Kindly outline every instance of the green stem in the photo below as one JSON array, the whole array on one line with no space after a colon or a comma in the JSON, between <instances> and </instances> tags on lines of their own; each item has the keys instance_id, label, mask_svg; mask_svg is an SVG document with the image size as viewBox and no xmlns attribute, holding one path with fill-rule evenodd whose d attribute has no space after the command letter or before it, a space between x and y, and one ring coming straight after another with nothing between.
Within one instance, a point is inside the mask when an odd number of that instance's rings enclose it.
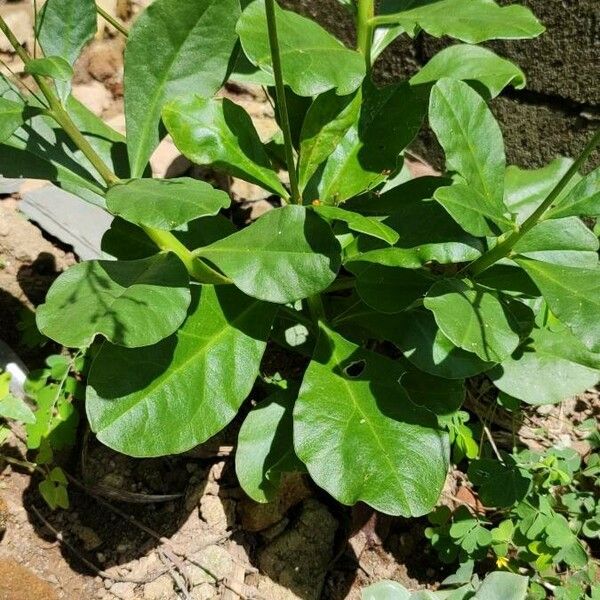
<instances>
[{"instance_id":1,"label":"green stem","mask_svg":"<svg viewBox=\"0 0 600 600\"><path fill-rule=\"evenodd\" d=\"M124 36L128 37L129 33L126 27L108 13L97 4L96 5L96 10L99 15Z\"/></svg>"},{"instance_id":2,"label":"green stem","mask_svg":"<svg viewBox=\"0 0 600 600\"><path fill-rule=\"evenodd\" d=\"M371 68L371 52L373 40L373 27L372 23L374 18L375 11L374 4L374 0L358 0L357 13L357 49L364 55L368 72Z\"/></svg>"},{"instance_id":3,"label":"green stem","mask_svg":"<svg viewBox=\"0 0 600 600\"><path fill-rule=\"evenodd\" d=\"M109 187L119 180L100 158L84 136L80 132L67 113L64 109L60 100L55 92L44 78L34 74L34 79L48 103L50 109L49 113L64 130L78 147L94 167ZM2 17L0 17L0 29L5 35L25 65L31 61L31 57L20 44L10 28Z\"/></svg>"},{"instance_id":4,"label":"green stem","mask_svg":"<svg viewBox=\"0 0 600 600\"><path fill-rule=\"evenodd\" d=\"M373 16L370 20L370 27L375 28L381 26L398 25L398 16L394 14L386 15Z\"/></svg>"},{"instance_id":5,"label":"green stem","mask_svg":"<svg viewBox=\"0 0 600 600\"><path fill-rule=\"evenodd\" d=\"M184 264L190 275L200 282L214 285L225 284L231 284L230 280L219 273L200 260L183 244L170 232L147 227L141 227L144 231L157 246L163 250L170 251L177 255Z\"/></svg>"},{"instance_id":6,"label":"green stem","mask_svg":"<svg viewBox=\"0 0 600 600\"><path fill-rule=\"evenodd\" d=\"M584 164L591 154L600 144L600 128L586 146L581 154L541 204L523 223L518 230L511 233L505 239L501 238L498 244L465 268L461 273L466 272L472 276L476 276L510 254L511 250L519 240L539 222L571 180Z\"/></svg>"},{"instance_id":7,"label":"green stem","mask_svg":"<svg viewBox=\"0 0 600 600\"><path fill-rule=\"evenodd\" d=\"M3 454L0 454L0 459L10 464L32 471L36 471L45 476L46 474L44 470L35 463L28 461L19 460L12 457L7 456Z\"/></svg>"},{"instance_id":8,"label":"green stem","mask_svg":"<svg viewBox=\"0 0 600 600\"><path fill-rule=\"evenodd\" d=\"M302 204L302 198L299 189L295 162L293 149L292 136L284 84L277 30L275 11L275 4L274 0L266 0L265 4L272 63L276 87L276 95L278 112L284 139L284 145L286 162L289 175L292 201L298 204Z\"/></svg>"},{"instance_id":9,"label":"green stem","mask_svg":"<svg viewBox=\"0 0 600 600\"><path fill-rule=\"evenodd\" d=\"M33 76L36 82L49 105L48 116L52 117L76 145L100 175L108 187L115 185L122 182L96 152L88 141L81 133L62 104L58 96L44 78L37 76ZM175 253L183 262L191 276L201 283L216 284L232 283L229 280L200 260L194 257L191 251L180 242L171 232L142 227L145 232L161 250L166 250ZM32 59L20 44L2 17L0 15L0 29L6 36L20 58L25 65Z\"/></svg>"}]
</instances>

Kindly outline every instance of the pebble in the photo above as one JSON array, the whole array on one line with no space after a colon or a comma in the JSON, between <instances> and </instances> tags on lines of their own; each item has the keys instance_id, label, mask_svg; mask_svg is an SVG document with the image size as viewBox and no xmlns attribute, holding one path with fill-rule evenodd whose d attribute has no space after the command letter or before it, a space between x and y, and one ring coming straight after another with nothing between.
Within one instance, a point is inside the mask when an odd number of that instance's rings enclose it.
<instances>
[{"instance_id":1,"label":"pebble","mask_svg":"<svg viewBox=\"0 0 600 600\"><path fill-rule=\"evenodd\" d=\"M172 578L167 574L165 574L144 586L144 592L143 596L144 600L170 600L173 596L174 591L173 589Z\"/></svg>"},{"instance_id":2,"label":"pebble","mask_svg":"<svg viewBox=\"0 0 600 600\"><path fill-rule=\"evenodd\" d=\"M118 582L111 585L110 592L120 600L133 600L135 597L135 584L127 582Z\"/></svg>"},{"instance_id":3,"label":"pebble","mask_svg":"<svg viewBox=\"0 0 600 600\"><path fill-rule=\"evenodd\" d=\"M112 101L112 94L107 90L103 84L94 80L87 83L73 86L73 96L88 108L92 112L99 117L109 107Z\"/></svg>"}]
</instances>

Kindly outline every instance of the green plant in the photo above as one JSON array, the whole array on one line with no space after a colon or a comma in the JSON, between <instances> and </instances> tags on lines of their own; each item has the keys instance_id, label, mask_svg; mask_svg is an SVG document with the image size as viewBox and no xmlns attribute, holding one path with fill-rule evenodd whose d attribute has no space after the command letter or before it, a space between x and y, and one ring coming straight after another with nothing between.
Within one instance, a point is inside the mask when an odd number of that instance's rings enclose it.
<instances>
[{"instance_id":1,"label":"green plant","mask_svg":"<svg viewBox=\"0 0 600 600\"><path fill-rule=\"evenodd\" d=\"M0 158L5 175L46 178L116 216L102 243L115 259L79 263L57 279L36 316L42 333L67 347L96 349L87 384L86 411L91 428L105 445L137 457L183 452L213 436L233 419L254 385L269 338L311 358L303 375L250 412L238 448L238 472L249 495L262 502L271 498L280 470L306 468L315 481L345 505L362 501L393 515L424 515L438 500L450 461L445 419L463 404L464 379L484 372L505 393L531 404L559 401L598 382L600 362L598 239L580 218L600 215L600 170L583 177L577 173L600 141L597 133L577 161L562 160L537 173L506 166L502 134L486 103L507 85L524 86L521 69L475 43L496 38L530 38L544 30L528 9L517 5L502 7L490 0L389 0L376 13L374 0L343 1L356 14L358 50L347 48L312 21L282 9L272 0L155 0L129 31L124 61L126 140L93 116L69 94L71 66L95 30L95 4L90 0L48 0L37 18L36 33L46 57L33 60L18 43L3 20L0 24L41 92L26 96L8 80L2 95ZM146 163L166 129L187 158L259 185L279 197L282 205L239 231L222 215L230 201L227 194L195 179L150 179ZM372 63L394 37L421 33L463 41L440 53L411 80L380 88L371 79ZM238 77L268 86L282 134L263 144L243 107L213 96L226 79ZM447 175L408 180L403 155L427 118L446 153ZM283 161L290 185L277 172Z\"/></svg>"},{"instance_id":2,"label":"green plant","mask_svg":"<svg viewBox=\"0 0 600 600\"><path fill-rule=\"evenodd\" d=\"M435 591L426 590L411 592L399 583L391 581L383 581L365 588L362 592L362 600L465 600L469 599L478 600L524 600L527 596L527 578L517 574L502 572L498 571L490 573L481 581L477 575L473 576L473 564L443 581L441 590Z\"/></svg>"},{"instance_id":3,"label":"green plant","mask_svg":"<svg viewBox=\"0 0 600 600\"><path fill-rule=\"evenodd\" d=\"M26 468L36 470L43 478L37 486L43 498L52 509L69 507L66 475L58 465L55 454L67 451L75 444L79 418L78 403L84 400L84 390L80 381L85 370L85 360L80 352L71 357L60 355L51 355L46 358L45 367L29 374L24 387L29 403L8 393L9 375L5 373L0 376L0 418L18 422L24 426L26 446L33 455L33 461L23 461L0 454L0 458ZM9 427L0 423L0 444L6 440L10 431Z\"/></svg>"},{"instance_id":4,"label":"green plant","mask_svg":"<svg viewBox=\"0 0 600 600\"><path fill-rule=\"evenodd\" d=\"M600 453L594 452L583 462L575 450L552 448L546 452L521 451L502 456L502 461L485 458L470 462L468 474L487 510L482 515L462 506L453 513L444 505L429 515L431 526L425 532L443 562L472 565L491 557L495 559L497 566L531 576L533 597L546 598L545 586L549 586L557 597L589 598L600 593L595 576L597 565L589 556L589 545L599 534L598 517L600 509L598 498ZM575 594L570 588L580 590Z\"/></svg>"}]
</instances>

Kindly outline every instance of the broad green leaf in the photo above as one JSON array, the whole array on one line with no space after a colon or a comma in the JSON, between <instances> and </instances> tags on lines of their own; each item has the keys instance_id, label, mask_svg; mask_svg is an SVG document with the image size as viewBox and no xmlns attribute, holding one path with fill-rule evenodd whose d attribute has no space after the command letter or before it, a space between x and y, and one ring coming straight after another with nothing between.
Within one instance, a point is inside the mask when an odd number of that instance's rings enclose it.
<instances>
[{"instance_id":1,"label":"broad green leaf","mask_svg":"<svg viewBox=\"0 0 600 600\"><path fill-rule=\"evenodd\" d=\"M373 41L371 49L371 63L374 64L378 57L383 53L385 49L395 41L398 37L404 33L406 33L403 27L399 26L391 26L389 27L380 27L376 28L373 34Z\"/></svg>"},{"instance_id":2,"label":"broad green leaf","mask_svg":"<svg viewBox=\"0 0 600 600\"><path fill-rule=\"evenodd\" d=\"M355 261L375 262L387 266L409 268L419 268L430 262L442 264L468 262L480 256L483 249L483 243L460 228L444 209L435 201L405 196L401 186L381 196L380 200L390 204L395 204L397 199L398 210L382 222L398 232L400 238L392 248L385 246L381 241L360 237L357 243L356 254L348 257L348 262Z\"/></svg>"},{"instance_id":3,"label":"broad green leaf","mask_svg":"<svg viewBox=\"0 0 600 600\"><path fill-rule=\"evenodd\" d=\"M411 593L402 585L394 581L381 581L363 589L361 592L361 600L411 600Z\"/></svg>"},{"instance_id":4,"label":"broad green leaf","mask_svg":"<svg viewBox=\"0 0 600 600\"><path fill-rule=\"evenodd\" d=\"M106 196L107 206L110 212L132 223L163 230L172 230L200 217L214 215L231 204L228 194L216 189L207 183L196 179L183 177L176 179L134 179L111 187Z\"/></svg>"},{"instance_id":5,"label":"broad green leaf","mask_svg":"<svg viewBox=\"0 0 600 600\"><path fill-rule=\"evenodd\" d=\"M584 216L595 217L600 216L600 167L586 176L566 194L556 202L554 206L546 215L549 218L557 218L571 216Z\"/></svg>"},{"instance_id":6,"label":"broad green leaf","mask_svg":"<svg viewBox=\"0 0 600 600\"><path fill-rule=\"evenodd\" d=\"M40 494L51 510L56 510L57 508L68 509L69 507L69 503L68 494L65 485L54 481L48 478L46 478L38 484L38 489Z\"/></svg>"},{"instance_id":7,"label":"broad green leaf","mask_svg":"<svg viewBox=\"0 0 600 600\"><path fill-rule=\"evenodd\" d=\"M188 158L198 164L210 164L232 175L259 185L285 198L290 197L273 169L270 160L249 116L243 108L227 99L209 99L197 96L173 101L166 105L163 112L164 122L179 150Z\"/></svg>"},{"instance_id":8,"label":"broad green leaf","mask_svg":"<svg viewBox=\"0 0 600 600\"><path fill-rule=\"evenodd\" d=\"M449 459L449 447L446 435L437 429L435 415L412 403L399 383L403 370L400 364L385 357L362 349L322 325L314 357L305 374L294 410L294 441L297 454L315 482L342 503L351 505L361 501L384 513L405 516L418 516L427 513L437 502L443 486Z\"/></svg>"},{"instance_id":9,"label":"broad green leaf","mask_svg":"<svg viewBox=\"0 0 600 600\"><path fill-rule=\"evenodd\" d=\"M292 432L292 413L296 395L289 390L283 390L273 394L259 404L249 413L240 429L235 458L236 473L242 489L256 502L265 503L273 500L277 491L282 473L294 470L304 470L294 452Z\"/></svg>"},{"instance_id":10,"label":"broad green leaf","mask_svg":"<svg viewBox=\"0 0 600 600\"><path fill-rule=\"evenodd\" d=\"M426 102L422 92L405 83L378 88L367 82L362 91L363 98L360 113L353 124L346 132L325 163L317 185L318 198L328 204L337 204L374 187L386 180L388 176L398 169L401 152L407 147L417 134L422 124L426 110Z\"/></svg>"},{"instance_id":11,"label":"broad green leaf","mask_svg":"<svg viewBox=\"0 0 600 600\"><path fill-rule=\"evenodd\" d=\"M592 354L569 330L553 331L546 329L535 329L526 341L516 350L514 354L488 373L498 388L509 395L534 405L557 403L595 386L600 380L600 354Z\"/></svg>"},{"instance_id":12,"label":"broad green leaf","mask_svg":"<svg viewBox=\"0 0 600 600\"><path fill-rule=\"evenodd\" d=\"M69 138L51 118L39 114L28 121L0 146L0 172L3 176L17 178L22 177L44 179L55 183L64 189L91 203L104 207L104 181L80 150L74 148ZM94 149L119 177L129 177L126 149L123 137L104 123L80 103L71 96L67 99L66 108L77 127Z\"/></svg>"},{"instance_id":13,"label":"broad green leaf","mask_svg":"<svg viewBox=\"0 0 600 600\"><path fill-rule=\"evenodd\" d=\"M30 60L25 66L25 72L31 74L51 78L60 81L69 81L73 76L73 68L65 59L59 56L50 56L44 58L34 59Z\"/></svg>"},{"instance_id":14,"label":"broad green leaf","mask_svg":"<svg viewBox=\"0 0 600 600\"><path fill-rule=\"evenodd\" d=\"M439 188L434 195L463 227L468 224L470 228L481 231L487 229L486 222L476 210L476 205L480 204L483 215L500 225L510 225L510 221L503 216L507 210L503 202L503 195L505 171L505 156L502 134L498 124L484 100L472 88L462 81L441 78L433 87L431 91L429 114L430 124L445 152L447 169L456 172L475 193L475 199L466 196L468 211L463 215L464 207L457 206L457 194L461 191L466 194L462 188L459 192L446 192L451 196L446 202L440 193L447 188Z\"/></svg>"},{"instance_id":15,"label":"broad green leaf","mask_svg":"<svg viewBox=\"0 0 600 600\"><path fill-rule=\"evenodd\" d=\"M568 266L593 267L598 264L599 240L589 228L577 217L567 217L539 222L518 241L513 247L514 252L535 260Z\"/></svg>"},{"instance_id":16,"label":"broad green leaf","mask_svg":"<svg viewBox=\"0 0 600 600\"><path fill-rule=\"evenodd\" d=\"M444 280L437 283L432 287L424 301L425 307L432 312L439 327L452 343L463 349L476 354L484 361L499 362L509 356L519 344L519 336L515 331L515 325L507 311L495 294L476 287L463 280Z\"/></svg>"},{"instance_id":17,"label":"broad green leaf","mask_svg":"<svg viewBox=\"0 0 600 600\"><path fill-rule=\"evenodd\" d=\"M511 220L503 215L505 208L491 203L479 192L474 188L462 183L456 183L451 186L440 188L435 192L434 197L467 232L479 237L490 236L497 236L503 231L512 228Z\"/></svg>"},{"instance_id":18,"label":"broad green leaf","mask_svg":"<svg viewBox=\"0 0 600 600\"><path fill-rule=\"evenodd\" d=\"M402 375L400 382L412 402L432 412L438 416L452 415L458 411L464 402L466 390L463 380L456 380L444 379L427 374L421 371L411 370Z\"/></svg>"},{"instance_id":19,"label":"broad green leaf","mask_svg":"<svg viewBox=\"0 0 600 600\"><path fill-rule=\"evenodd\" d=\"M531 298L536 298L540 296L540 292L530 278L524 271L511 261L506 260L504 263L497 263L488 269L479 274L475 279L478 284L508 294Z\"/></svg>"},{"instance_id":20,"label":"broad green leaf","mask_svg":"<svg viewBox=\"0 0 600 600\"><path fill-rule=\"evenodd\" d=\"M231 286L202 286L201 291L195 292L188 318L177 334L148 348L126 349L105 342L93 363L89 377L86 404L90 426L101 442L120 452L139 457L168 455L183 452L205 441L219 431L232 420L254 384L274 316L275 307L248 298Z\"/></svg>"},{"instance_id":21,"label":"broad green leaf","mask_svg":"<svg viewBox=\"0 0 600 600\"><path fill-rule=\"evenodd\" d=\"M475 596L475 600L526 600L529 580L528 577L508 572L497 571L488 574L479 588Z\"/></svg>"},{"instance_id":22,"label":"broad green leaf","mask_svg":"<svg viewBox=\"0 0 600 600\"><path fill-rule=\"evenodd\" d=\"M568 326L579 339L593 352L600 353L600 265L593 268L584 268L559 265L525 259L517 259L518 264L528 273L542 293L550 309L558 319Z\"/></svg>"},{"instance_id":23,"label":"broad green leaf","mask_svg":"<svg viewBox=\"0 0 600 600\"><path fill-rule=\"evenodd\" d=\"M389 216L406 209L406 205L418 206L421 202L431 200L436 189L451 184L451 179L435 176L423 176L403 182L389 190L379 193L367 193L348 200L345 204L345 208L364 215L377 216ZM453 223L451 219L447 218L446 212L438 208L436 202L431 202L426 205L435 208L430 208L429 213L437 207L437 212L446 218L446 222ZM454 224L454 228L458 229Z\"/></svg>"},{"instance_id":24,"label":"broad green leaf","mask_svg":"<svg viewBox=\"0 0 600 600\"><path fill-rule=\"evenodd\" d=\"M457 44L444 49L439 52L415 75L411 78L410 83L416 85L434 82L446 77L471 82L481 83L488 91L491 98L495 97L506 87L510 85L517 89L525 88L526 82L525 75L521 69L511 62L499 56L487 48L466 44Z\"/></svg>"},{"instance_id":25,"label":"broad green leaf","mask_svg":"<svg viewBox=\"0 0 600 600\"><path fill-rule=\"evenodd\" d=\"M524 499L530 490L532 477L526 470L518 467L514 459L510 456L504 456L504 464L496 459L483 458L470 463L468 470L469 480L478 487L478 494L484 506L489 507L507 508Z\"/></svg>"},{"instance_id":26,"label":"broad green leaf","mask_svg":"<svg viewBox=\"0 0 600 600\"><path fill-rule=\"evenodd\" d=\"M294 93L287 85L284 89L285 94L292 141L294 149L298 150L300 146L300 139L302 127L307 113L313 102L313 98L300 96ZM279 137L282 147L284 142L283 139L281 117L278 110L275 110L275 120L280 129L275 135ZM274 83L267 90L273 104L277 104L277 93ZM285 152L282 148L282 166L285 166ZM271 140L276 139L274 135Z\"/></svg>"},{"instance_id":27,"label":"broad green leaf","mask_svg":"<svg viewBox=\"0 0 600 600\"><path fill-rule=\"evenodd\" d=\"M0 417L5 418L13 419L26 424L35 422L35 416L25 401L10 394L0 399Z\"/></svg>"},{"instance_id":28,"label":"broad green leaf","mask_svg":"<svg viewBox=\"0 0 600 600\"><path fill-rule=\"evenodd\" d=\"M85 45L94 37L97 27L97 14L94 0L47 0L37 16L36 28L37 32L37 39L43 51L45 56L60 56L71 65L75 63Z\"/></svg>"},{"instance_id":29,"label":"broad green leaf","mask_svg":"<svg viewBox=\"0 0 600 600\"><path fill-rule=\"evenodd\" d=\"M243 291L250 296L271 302L284 304L311 296L322 291L330 285L336 277L340 263L340 251L339 244L328 224L315 214L312 210L292 205L269 211L250 226L226 238L199 250L198 255L212 262Z\"/></svg>"},{"instance_id":30,"label":"broad green leaf","mask_svg":"<svg viewBox=\"0 0 600 600\"><path fill-rule=\"evenodd\" d=\"M432 413L414 405L398 382L404 371L401 365L387 358L359 348L336 333L322 326L315 354L305 376L294 411L294 439L298 456L305 464L314 480L342 503L353 504L361 500L388 514L423 515L437 500L444 476L448 450L446 437L437 429ZM421 464L423 455L416 450L419 445L428 448L429 460ZM430 487L424 485L424 477L429 479ZM361 446L361 454L352 451ZM387 441L390 437L397 441L392 444Z\"/></svg>"},{"instance_id":31,"label":"broad green leaf","mask_svg":"<svg viewBox=\"0 0 600 600\"><path fill-rule=\"evenodd\" d=\"M5 142L18 128L22 126L26 118L26 108L24 104L3 98L0 97L0 143Z\"/></svg>"},{"instance_id":32,"label":"broad green leaf","mask_svg":"<svg viewBox=\"0 0 600 600\"><path fill-rule=\"evenodd\" d=\"M98 334L119 345L130 347L147 346L153 344L172 334L184 321L190 301L189 278L183 263L172 253L162 253L149 258L132 261L87 261L71 267L56 280L48 292L45 303L38 308L36 315L37 325L41 332L64 346L81 348L89 346Z\"/></svg>"},{"instance_id":33,"label":"broad green leaf","mask_svg":"<svg viewBox=\"0 0 600 600\"><path fill-rule=\"evenodd\" d=\"M358 92L352 95L338 96L333 90L317 97L311 105L302 126L300 137L300 149L298 163L299 185L301 190L305 190L306 186L321 164L326 161L335 149L351 126L357 121L362 100L362 94Z\"/></svg>"},{"instance_id":34,"label":"broad green leaf","mask_svg":"<svg viewBox=\"0 0 600 600\"><path fill-rule=\"evenodd\" d=\"M386 315L376 315L369 317L359 317L358 322L365 326L381 339L389 341L396 345L404 354L407 359L419 369L432 375L448 379L463 379L489 370L495 363L482 361L476 354L463 350L452 343L439 329L431 312L423 310L414 310L409 312L390 316Z\"/></svg>"},{"instance_id":35,"label":"broad green leaf","mask_svg":"<svg viewBox=\"0 0 600 600\"><path fill-rule=\"evenodd\" d=\"M357 275L355 287L358 294L365 303L376 311L393 314L405 310L415 302L423 298L435 281L435 277L428 272L422 270L388 267L372 263L364 263L357 262L348 264L348 269Z\"/></svg>"},{"instance_id":36,"label":"broad green leaf","mask_svg":"<svg viewBox=\"0 0 600 600\"><path fill-rule=\"evenodd\" d=\"M333 206L324 205L312 206L314 211L325 219L333 221L337 220L345 222L350 230L375 238L382 240L391 245L395 244L399 240L399 235L395 230L381 222L379 219L372 217L366 217L358 213Z\"/></svg>"},{"instance_id":37,"label":"broad green leaf","mask_svg":"<svg viewBox=\"0 0 600 600\"><path fill-rule=\"evenodd\" d=\"M555 186L566 173L573 163L572 159L563 157L556 159L544 167L538 169L528 170L513 166L507 167L505 175L505 195L504 200L509 212L516 215L517 222L521 223L533 213L546 198ZM580 180L578 174L561 194L558 201Z\"/></svg>"},{"instance_id":38,"label":"broad green leaf","mask_svg":"<svg viewBox=\"0 0 600 600\"><path fill-rule=\"evenodd\" d=\"M134 260L155 255L157 251L156 245L141 228L119 218L115 218L101 240L101 249L105 253L120 260ZM237 230L231 221L220 215L212 217L206 217L192 221L172 232L178 240L191 250L208 245L230 235Z\"/></svg>"},{"instance_id":39,"label":"broad green leaf","mask_svg":"<svg viewBox=\"0 0 600 600\"><path fill-rule=\"evenodd\" d=\"M183 2L179 0L156 0L137 18L130 32L126 48L124 80L125 92L125 110L129 154L133 178L142 176L148 161L160 140L159 125L162 108L167 101L193 93L208 97L212 96L221 86L227 74L229 65L237 40L235 25L240 14L239 0L196 0L192 2Z\"/></svg>"},{"instance_id":40,"label":"broad green leaf","mask_svg":"<svg viewBox=\"0 0 600 600\"><path fill-rule=\"evenodd\" d=\"M398 8L400 12L394 13L395 22L409 31L419 27L434 37L450 36L465 42L476 44L490 39L524 39L536 37L546 30L528 8L519 5L499 6L492 0L400 0Z\"/></svg>"},{"instance_id":41,"label":"broad green leaf","mask_svg":"<svg viewBox=\"0 0 600 600\"><path fill-rule=\"evenodd\" d=\"M284 82L299 96L316 96L334 88L339 95L350 94L360 86L365 76L365 59L357 52L346 47L314 21L301 16L293 12L282 10L275 2L275 9ZM236 28L245 54L253 64L269 74L273 72L264 0L255 0L245 8Z\"/></svg>"},{"instance_id":42,"label":"broad green leaf","mask_svg":"<svg viewBox=\"0 0 600 600\"><path fill-rule=\"evenodd\" d=\"M564 515L554 514L552 520L545 530L547 535L545 542L551 547L559 550L555 557L556 562L564 561L570 566L576 568L582 568L587 564L588 560L587 554L574 532L571 530L569 522Z\"/></svg>"}]
</instances>

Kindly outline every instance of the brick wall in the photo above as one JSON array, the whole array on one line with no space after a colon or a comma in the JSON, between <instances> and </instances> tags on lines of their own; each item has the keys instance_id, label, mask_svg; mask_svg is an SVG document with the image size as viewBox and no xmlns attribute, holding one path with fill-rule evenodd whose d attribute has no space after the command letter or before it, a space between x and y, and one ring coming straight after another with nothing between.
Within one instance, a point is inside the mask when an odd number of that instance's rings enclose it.
<instances>
[{"instance_id":1,"label":"brick wall","mask_svg":"<svg viewBox=\"0 0 600 600\"><path fill-rule=\"evenodd\" d=\"M596 127L600 127L600 0L523 0L546 26L547 32L535 40L493 42L488 45L498 53L518 63L528 76L527 90L509 90L492 103L492 109L502 124L509 161L522 167L536 167L545 164L558 155L575 156ZM415 41L401 40L388 49L377 66L376 77L383 82L397 80L411 75L437 51L451 42L421 35ZM349 44L353 43L353 25L349 16L336 0L282 0L283 5L315 18L325 27ZM431 161L439 164L441 156L433 137L426 132L417 144L417 150L428 155ZM600 153L596 152L589 164L595 166L600 165ZM500 0L504 5L512 2Z\"/></svg>"}]
</instances>

